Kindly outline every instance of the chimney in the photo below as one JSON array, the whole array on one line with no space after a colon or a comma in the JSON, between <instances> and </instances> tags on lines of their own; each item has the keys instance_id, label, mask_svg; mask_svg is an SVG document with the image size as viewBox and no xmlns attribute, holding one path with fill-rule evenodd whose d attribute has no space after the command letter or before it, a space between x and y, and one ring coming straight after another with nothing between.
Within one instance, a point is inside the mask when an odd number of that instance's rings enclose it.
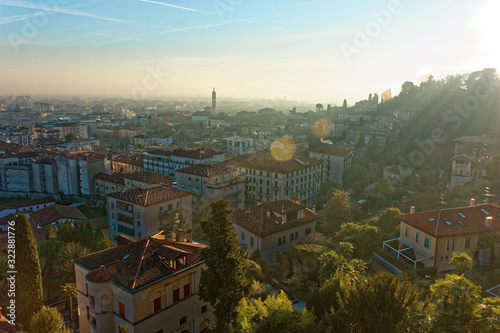
<instances>
[{"instance_id":1,"label":"chimney","mask_svg":"<svg viewBox=\"0 0 500 333\"><path fill-rule=\"evenodd\" d=\"M410 209L410 214L415 214L416 211L415 206L411 206Z\"/></svg>"},{"instance_id":2,"label":"chimney","mask_svg":"<svg viewBox=\"0 0 500 333\"><path fill-rule=\"evenodd\" d=\"M475 200L476 199L472 198L470 200L470 205L471 207L475 206Z\"/></svg>"},{"instance_id":3,"label":"chimney","mask_svg":"<svg viewBox=\"0 0 500 333\"><path fill-rule=\"evenodd\" d=\"M486 217L485 220L485 224L486 228L490 228L492 225L492 219L494 219L490 216L488 217Z\"/></svg>"},{"instance_id":4,"label":"chimney","mask_svg":"<svg viewBox=\"0 0 500 333\"><path fill-rule=\"evenodd\" d=\"M185 236L186 242L191 243L192 241L192 231L193 230L190 229L186 230Z\"/></svg>"},{"instance_id":5,"label":"chimney","mask_svg":"<svg viewBox=\"0 0 500 333\"><path fill-rule=\"evenodd\" d=\"M313 205L312 209L313 213L316 213L316 205Z\"/></svg>"},{"instance_id":6,"label":"chimney","mask_svg":"<svg viewBox=\"0 0 500 333\"><path fill-rule=\"evenodd\" d=\"M179 242L184 242L184 229L177 229L176 237L176 241Z\"/></svg>"}]
</instances>

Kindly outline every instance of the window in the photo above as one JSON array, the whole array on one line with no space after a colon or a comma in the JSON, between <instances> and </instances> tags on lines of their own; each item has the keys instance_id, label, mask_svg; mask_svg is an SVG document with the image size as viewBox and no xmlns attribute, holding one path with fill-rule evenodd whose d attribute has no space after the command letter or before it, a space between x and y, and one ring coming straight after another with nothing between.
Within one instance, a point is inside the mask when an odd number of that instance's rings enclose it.
<instances>
[{"instance_id":1,"label":"window","mask_svg":"<svg viewBox=\"0 0 500 333\"><path fill-rule=\"evenodd\" d=\"M125 307L123 303L119 303L119 312L120 316L125 317Z\"/></svg>"},{"instance_id":2,"label":"window","mask_svg":"<svg viewBox=\"0 0 500 333\"><path fill-rule=\"evenodd\" d=\"M290 241L293 241L294 239L294 235L292 232L290 235Z\"/></svg>"},{"instance_id":3,"label":"window","mask_svg":"<svg viewBox=\"0 0 500 333\"><path fill-rule=\"evenodd\" d=\"M173 210L172 209L172 204L168 204L167 209L169 211Z\"/></svg>"},{"instance_id":4,"label":"window","mask_svg":"<svg viewBox=\"0 0 500 333\"><path fill-rule=\"evenodd\" d=\"M181 318L179 322L181 327L183 325L186 324L187 320L187 317L185 316Z\"/></svg>"},{"instance_id":5,"label":"window","mask_svg":"<svg viewBox=\"0 0 500 333\"><path fill-rule=\"evenodd\" d=\"M190 286L189 282L188 284L184 285L184 297L186 297L190 295L191 293Z\"/></svg>"},{"instance_id":6,"label":"window","mask_svg":"<svg viewBox=\"0 0 500 333\"><path fill-rule=\"evenodd\" d=\"M250 248L253 249L254 247L254 238L252 237L250 237Z\"/></svg>"},{"instance_id":7,"label":"window","mask_svg":"<svg viewBox=\"0 0 500 333\"><path fill-rule=\"evenodd\" d=\"M95 307L95 297L91 295L89 295L89 303L91 307Z\"/></svg>"},{"instance_id":8,"label":"window","mask_svg":"<svg viewBox=\"0 0 500 333\"><path fill-rule=\"evenodd\" d=\"M469 248L470 246L471 241L470 237L465 239L464 248Z\"/></svg>"},{"instance_id":9,"label":"window","mask_svg":"<svg viewBox=\"0 0 500 333\"><path fill-rule=\"evenodd\" d=\"M311 233L311 229L309 228L307 228L305 233L307 234L305 235L309 235Z\"/></svg>"},{"instance_id":10,"label":"window","mask_svg":"<svg viewBox=\"0 0 500 333\"><path fill-rule=\"evenodd\" d=\"M207 311L207 305L205 305L201 307L201 313L206 313Z\"/></svg>"},{"instance_id":11,"label":"window","mask_svg":"<svg viewBox=\"0 0 500 333\"><path fill-rule=\"evenodd\" d=\"M279 238L278 239L278 245L281 245L282 243L281 237Z\"/></svg>"},{"instance_id":12,"label":"window","mask_svg":"<svg viewBox=\"0 0 500 333\"><path fill-rule=\"evenodd\" d=\"M244 232L241 232L241 244L245 244L245 236Z\"/></svg>"},{"instance_id":13,"label":"window","mask_svg":"<svg viewBox=\"0 0 500 333\"><path fill-rule=\"evenodd\" d=\"M112 219L115 219L115 214L113 211L111 214Z\"/></svg>"},{"instance_id":14,"label":"window","mask_svg":"<svg viewBox=\"0 0 500 333\"><path fill-rule=\"evenodd\" d=\"M295 235L295 240L298 239L298 233L296 230Z\"/></svg>"},{"instance_id":15,"label":"window","mask_svg":"<svg viewBox=\"0 0 500 333\"><path fill-rule=\"evenodd\" d=\"M174 303L179 301L180 299L180 291L178 287L177 289L173 290L173 301Z\"/></svg>"},{"instance_id":16,"label":"window","mask_svg":"<svg viewBox=\"0 0 500 333\"><path fill-rule=\"evenodd\" d=\"M111 202L111 209L114 209L114 202Z\"/></svg>"},{"instance_id":17,"label":"window","mask_svg":"<svg viewBox=\"0 0 500 333\"><path fill-rule=\"evenodd\" d=\"M155 333L163 333L164 332L162 328L161 330L160 330Z\"/></svg>"},{"instance_id":18,"label":"window","mask_svg":"<svg viewBox=\"0 0 500 333\"><path fill-rule=\"evenodd\" d=\"M407 226L405 229L405 237L408 237L408 232L409 230Z\"/></svg>"},{"instance_id":19,"label":"window","mask_svg":"<svg viewBox=\"0 0 500 333\"><path fill-rule=\"evenodd\" d=\"M154 300L154 313L158 313L156 312L160 311L161 307L161 297L159 297Z\"/></svg>"},{"instance_id":20,"label":"window","mask_svg":"<svg viewBox=\"0 0 500 333\"><path fill-rule=\"evenodd\" d=\"M415 242L418 243L419 241L419 234L420 233L416 232L415 237Z\"/></svg>"},{"instance_id":21,"label":"window","mask_svg":"<svg viewBox=\"0 0 500 333\"><path fill-rule=\"evenodd\" d=\"M286 243L286 236L283 236L283 243Z\"/></svg>"},{"instance_id":22,"label":"window","mask_svg":"<svg viewBox=\"0 0 500 333\"><path fill-rule=\"evenodd\" d=\"M90 311L89 306L86 306L87 321L90 321Z\"/></svg>"},{"instance_id":23,"label":"window","mask_svg":"<svg viewBox=\"0 0 500 333\"><path fill-rule=\"evenodd\" d=\"M424 246L425 248L429 248L430 246L430 239L428 237L424 237Z\"/></svg>"},{"instance_id":24,"label":"window","mask_svg":"<svg viewBox=\"0 0 500 333\"><path fill-rule=\"evenodd\" d=\"M453 239L451 240L447 240L447 245L446 249L447 251L454 250L455 248L455 240Z\"/></svg>"}]
</instances>

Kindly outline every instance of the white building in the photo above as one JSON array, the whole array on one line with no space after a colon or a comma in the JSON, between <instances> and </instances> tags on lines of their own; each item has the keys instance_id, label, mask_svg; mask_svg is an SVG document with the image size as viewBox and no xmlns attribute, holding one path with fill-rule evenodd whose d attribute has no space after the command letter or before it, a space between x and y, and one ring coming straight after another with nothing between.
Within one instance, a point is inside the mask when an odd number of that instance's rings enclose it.
<instances>
[{"instance_id":1,"label":"white building","mask_svg":"<svg viewBox=\"0 0 500 333\"><path fill-rule=\"evenodd\" d=\"M352 166L353 156L353 152L338 146L332 145L325 145L310 151L309 156L316 159L322 161L323 169L323 174L326 180L342 185L344 172L350 167Z\"/></svg>"},{"instance_id":2,"label":"white building","mask_svg":"<svg viewBox=\"0 0 500 333\"><path fill-rule=\"evenodd\" d=\"M231 155L237 155L235 156L252 153L254 148L254 145L253 138L247 138L236 136L234 137L230 137L225 139L226 141L226 152Z\"/></svg>"}]
</instances>

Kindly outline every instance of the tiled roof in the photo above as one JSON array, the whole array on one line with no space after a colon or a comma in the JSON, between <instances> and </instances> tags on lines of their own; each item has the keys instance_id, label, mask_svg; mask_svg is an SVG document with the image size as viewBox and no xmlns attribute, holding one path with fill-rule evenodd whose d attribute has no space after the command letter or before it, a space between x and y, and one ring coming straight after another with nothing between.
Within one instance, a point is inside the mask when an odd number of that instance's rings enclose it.
<instances>
[{"instance_id":1,"label":"tiled roof","mask_svg":"<svg viewBox=\"0 0 500 333\"><path fill-rule=\"evenodd\" d=\"M190 150L178 149L171 151L159 149L149 152L149 154L154 155L171 156L175 156L193 159L198 159L198 160L211 158L216 155L223 154L220 152L218 152L212 149L208 149L202 150L201 149L195 150Z\"/></svg>"},{"instance_id":2,"label":"tiled roof","mask_svg":"<svg viewBox=\"0 0 500 333\"><path fill-rule=\"evenodd\" d=\"M124 178L132 180L149 184L162 184L166 185L171 186L174 181L175 181L173 178L157 173L150 171L140 171L142 172L138 172L130 174L125 174Z\"/></svg>"},{"instance_id":3,"label":"tiled roof","mask_svg":"<svg viewBox=\"0 0 500 333\"><path fill-rule=\"evenodd\" d=\"M96 160L105 159L105 156L100 154L95 153L92 153L88 154L80 154L80 158L85 161L91 161Z\"/></svg>"},{"instance_id":4,"label":"tiled roof","mask_svg":"<svg viewBox=\"0 0 500 333\"><path fill-rule=\"evenodd\" d=\"M175 242L155 237L148 237L123 245L114 247L83 257L74 260L75 263L89 270L87 278L92 281L111 281L130 291L134 291L166 277L174 275L178 271L201 263L199 252L207 246L196 244ZM187 262L185 266L178 266L176 270L170 267L170 261L186 255Z\"/></svg>"},{"instance_id":5,"label":"tiled roof","mask_svg":"<svg viewBox=\"0 0 500 333\"><path fill-rule=\"evenodd\" d=\"M11 221L15 220L17 216L16 214L10 214L2 218L0 218L0 225L4 225Z\"/></svg>"},{"instance_id":6,"label":"tiled roof","mask_svg":"<svg viewBox=\"0 0 500 333\"><path fill-rule=\"evenodd\" d=\"M235 169L229 165L224 163L213 165L196 165L190 166L180 169L175 172L179 173L183 173L190 174L207 177L216 176L230 173L234 171Z\"/></svg>"},{"instance_id":7,"label":"tiled roof","mask_svg":"<svg viewBox=\"0 0 500 333\"><path fill-rule=\"evenodd\" d=\"M99 218L94 218L86 220L82 220L77 223L79 223L83 225L86 225L87 221L93 229L96 229L98 227L102 229L107 229L108 227L108 218L106 217L97 217Z\"/></svg>"},{"instance_id":8,"label":"tiled roof","mask_svg":"<svg viewBox=\"0 0 500 333\"><path fill-rule=\"evenodd\" d=\"M143 167L143 155L139 154L127 155L129 154L123 154L116 157L111 161L113 162L127 164L139 167Z\"/></svg>"},{"instance_id":9,"label":"tiled roof","mask_svg":"<svg viewBox=\"0 0 500 333\"><path fill-rule=\"evenodd\" d=\"M33 148L27 146L23 146L15 143L10 143L2 141L0 143L0 152L10 153L17 154L24 152L28 152L33 150Z\"/></svg>"},{"instance_id":10,"label":"tiled roof","mask_svg":"<svg viewBox=\"0 0 500 333\"><path fill-rule=\"evenodd\" d=\"M23 331L22 326L20 325L14 325L10 324L7 320L0 320L0 332L5 333L22 333Z\"/></svg>"},{"instance_id":11,"label":"tiled roof","mask_svg":"<svg viewBox=\"0 0 500 333\"><path fill-rule=\"evenodd\" d=\"M31 214L31 219L36 225L43 226L51 223L63 218L82 220L86 219L85 215L76 207L74 207L55 204L36 211Z\"/></svg>"},{"instance_id":12,"label":"tiled roof","mask_svg":"<svg viewBox=\"0 0 500 333\"><path fill-rule=\"evenodd\" d=\"M242 210L232 212L230 215L231 220L236 224L245 229L261 237L304 224L316 221L320 216L304 206L288 200L281 200L279 201L265 203ZM281 217L276 216L276 213L283 215L301 210L303 210L303 218L297 219L286 223L282 223Z\"/></svg>"},{"instance_id":13,"label":"tiled roof","mask_svg":"<svg viewBox=\"0 0 500 333\"><path fill-rule=\"evenodd\" d=\"M100 172L94 176L94 180L97 179L105 181L114 183L121 184L123 185L124 183L125 174L123 173L118 173L108 174L101 172Z\"/></svg>"},{"instance_id":14,"label":"tiled roof","mask_svg":"<svg viewBox=\"0 0 500 333\"><path fill-rule=\"evenodd\" d=\"M351 153L352 151L339 146L333 145L326 145L319 147L312 150L310 151L312 152L324 154L328 155L345 156Z\"/></svg>"},{"instance_id":15,"label":"tiled roof","mask_svg":"<svg viewBox=\"0 0 500 333\"><path fill-rule=\"evenodd\" d=\"M304 156L296 157L290 160L286 161L275 161L277 160L251 155L246 155L244 159L235 160L238 165L246 168L251 169L273 172L274 173L286 173L295 171L303 169L316 165L321 164L321 161L316 159ZM232 161L226 164L232 164Z\"/></svg>"},{"instance_id":16,"label":"tiled roof","mask_svg":"<svg viewBox=\"0 0 500 333\"><path fill-rule=\"evenodd\" d=\"M163 185L158 186L146 188L142 187L114 193L108 195L109 197L114 198L132 203L143 206L148 206L178 198L192 195L192 193L190 192L174 189L168 187Z\"/></svg>"},{"instance_id":17,"label":"tiled roof","mask_svg":"<svg viewBox=\"0 0 500 333\"><path fill-rule=\"evenodd\" d=\"M43 204L50 203L55 203L56 199L52 196L48 196L46 197L27 200L21 200L13 202L9 202L1 204L0 206L0 210L7 208L17 209L19 208L26 207Z\"/></svg>"},{"instance_id":18,"label":"tiled roof","mask_svg":"<svg viewBox=\"0 0 500 333\"><path fill-rule=\"evenodd\" d=\"M436 210L431 211L419 212L412 214L400 215L396 217L406 223L428 234L438 237L452 236L466 234L476 234L486 232L493 230L500 230L500 207L490 204L482 204L473 206ZM491 217L491 227L486 227L485 223L486 217Z\"/></svg>"}]
</instances>

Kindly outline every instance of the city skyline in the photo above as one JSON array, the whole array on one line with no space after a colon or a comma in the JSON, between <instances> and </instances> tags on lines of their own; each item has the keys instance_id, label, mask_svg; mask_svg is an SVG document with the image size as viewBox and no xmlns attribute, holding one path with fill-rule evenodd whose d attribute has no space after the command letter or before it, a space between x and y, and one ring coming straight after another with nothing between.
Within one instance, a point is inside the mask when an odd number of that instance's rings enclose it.
<instances>
[{"instance_id":1,"label":"city skyline","mask_svg":"<svg viewBox=\"0 0 500 333\"><path fill-rule=\"evenodd\" d=\"M156 96L208 96L215 85L221 98L267 98L340 103L345 98L352 102L366 98L369 94L391 89L395 95L404 81L417 82L431 72L436 78L492 67L498 68L500 60L499 47L494 38L500 26L494 17L500 6L492 0L477 1L473 7L466 1L419 2L401 1L234 1L192 2L139 0L135 1L86 1L73 6L67 1L40 2L0 0L0 42L3 79L0 89L4 94L27 94L118 95L124 97L150 98Z\"/></svg>"}]
</instances>

